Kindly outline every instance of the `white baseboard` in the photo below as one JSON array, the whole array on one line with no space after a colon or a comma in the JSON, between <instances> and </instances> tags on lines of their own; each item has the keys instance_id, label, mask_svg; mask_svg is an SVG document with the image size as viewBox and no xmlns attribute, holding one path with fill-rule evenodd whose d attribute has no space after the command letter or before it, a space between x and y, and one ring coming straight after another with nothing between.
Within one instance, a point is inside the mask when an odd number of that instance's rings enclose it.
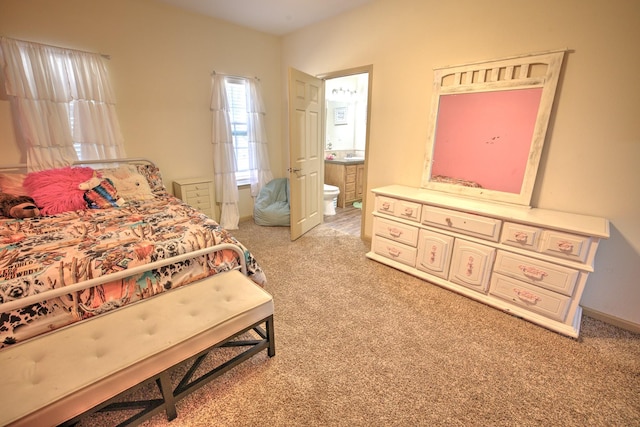
<instances>
[{"instance_id":1,"label":"white baseboard","mask_svg":"<svg viewBox=\"0 0 640 427\"><path fill-rule=\"evenodd\" d=\"M623 319L618 318L614 316L591 309L583 307L583 315L585 315L604 322L628 331L636 333L640 333L640 325Z\"/></svg>"}]
</instances>

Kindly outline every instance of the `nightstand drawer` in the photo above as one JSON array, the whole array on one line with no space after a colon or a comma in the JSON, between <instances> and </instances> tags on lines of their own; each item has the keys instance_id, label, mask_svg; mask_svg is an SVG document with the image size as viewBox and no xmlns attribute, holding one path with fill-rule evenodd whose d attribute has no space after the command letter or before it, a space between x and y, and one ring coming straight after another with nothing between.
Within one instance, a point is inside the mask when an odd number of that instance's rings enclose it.
<instances>
[{"instance_id":1,"label":"nightstand drawer","mask_svg":"<svg viewBox=\"0 0 640 427\"><path fill-rule=\"evenodd\" d=\"M213 218L214 214L213 186L211 179L201 178L188 179L178 180L173 182L174 194L186 203L198 210Z\"/></svg>"},{"instance_id":2,"label":"nightstand drawer","mask_svg":"<svg viewBox=\"0 0 640 427\"><path fill-rule=\"evenodd\" d=\"M210 196L210 192L208 187L206 188L199 188L187 189L183 189L183 194L185 194L187 199L188 198L208 197Z\"/></svg>"},{"instance_id":3,"label":"nightstand drawer","mask_svg":"<svg viewBox=\"0 0 640 427\"><path fill-rule=\"evenodd\" d=\"M186 201L185 202L194 207L199 209L206 208L210 208L211 206L211 200L209 196L205 195L206 196L194 197L187 197Z\"/></svg>"},{"instance_id":4,"label":"nightstand drawer","mask_svg":"<svg viewBox=\"0 0 640 427\"><path fill-rule=\"evenodd\" d=\"M193 191L197 191L199 190L204 191L208 191L209 189L209 183L205 182L201 182L199 183L181 185L183 191L188 191L186 192Z\"/></svg>"},{"instance_id":5,"label":"nightstand drawer","mask_svg":"<svg viewBox=\"0 0 640 427\"><path fill-rule=\"evenodd\" d=\"M566 296L504 276L494 273L491 279L491 283L489 293L517 305L555 320L564 321L571 299Z\"/></svg>"}]
</instances>

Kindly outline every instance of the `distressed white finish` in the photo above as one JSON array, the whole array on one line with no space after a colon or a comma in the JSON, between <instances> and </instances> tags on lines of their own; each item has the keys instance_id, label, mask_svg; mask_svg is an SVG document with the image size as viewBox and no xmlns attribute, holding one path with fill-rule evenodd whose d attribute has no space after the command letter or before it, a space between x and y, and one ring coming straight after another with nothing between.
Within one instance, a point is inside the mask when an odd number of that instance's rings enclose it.
<instances>
[{"instance_id":1,"label":"distressed white finish","mask_svg":"<svg viewBox=\"0 0 640 427\"><path fill-rule=\"evenodd\" d=\"M372 190L376 197L372 248L367 257L561 333L578 338L582 313L580 302L589 273L593 271L594 261L599 241L609 237L609 221L602 218L483 201L422 189L397 185L393 185ZM413 237L417 231L419 236L417 240Z\"/></svg>"},{"instance_id":2,"label":"distressed white finish","mask_svg":"<svg viewBox=\"0 0 640 427\"><path fill-rule=\"evenodd\" d=\"M565 50L535 54L531 54L458 66L450 66L435 69L428 132L427 146L421 187L470 197L529 206L535 182L539 163L543 148ZM450 94L462 94L531 88L542 88L542 94L532 138L529 157L527 161L523 183L519 194L433 181L431 174L435 144L440 96Z\"/></svg>"}]
</instances>

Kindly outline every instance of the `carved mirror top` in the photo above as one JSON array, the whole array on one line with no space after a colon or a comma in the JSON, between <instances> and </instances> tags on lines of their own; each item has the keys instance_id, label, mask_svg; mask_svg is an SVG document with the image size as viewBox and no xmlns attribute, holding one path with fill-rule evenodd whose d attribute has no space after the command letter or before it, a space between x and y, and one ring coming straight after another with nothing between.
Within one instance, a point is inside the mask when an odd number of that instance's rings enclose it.
<instances>
[{"instance_id":1,"label":"carved mirror top","mask_svg":"<svg viewBox=\"0 0 640 427\"><path fill-rule=\"evenodd\" d=\"M428 141L421 187L460 195L529 206L543 147L565 50L561 50L434 69L433 94L428 132Z\"/></svg>"}]
</instances>

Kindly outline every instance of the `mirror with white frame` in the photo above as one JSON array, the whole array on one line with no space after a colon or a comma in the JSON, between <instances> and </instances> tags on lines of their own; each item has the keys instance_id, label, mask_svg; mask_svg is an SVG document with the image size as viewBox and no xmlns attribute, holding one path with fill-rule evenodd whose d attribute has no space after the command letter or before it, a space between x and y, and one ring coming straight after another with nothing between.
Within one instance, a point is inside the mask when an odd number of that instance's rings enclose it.
<instances>
[{"instance_id":1,"label":"mirror with white frame","mask_svg":"<svg viewBox=\"0 0 640 427\"><path fill-rule=\"evenodd\" d=\"M561 50L435 69L432 101L424 169L421 187L470 197L528 206L532 195L565 51Z\"/></svg>"}]
</instances>

